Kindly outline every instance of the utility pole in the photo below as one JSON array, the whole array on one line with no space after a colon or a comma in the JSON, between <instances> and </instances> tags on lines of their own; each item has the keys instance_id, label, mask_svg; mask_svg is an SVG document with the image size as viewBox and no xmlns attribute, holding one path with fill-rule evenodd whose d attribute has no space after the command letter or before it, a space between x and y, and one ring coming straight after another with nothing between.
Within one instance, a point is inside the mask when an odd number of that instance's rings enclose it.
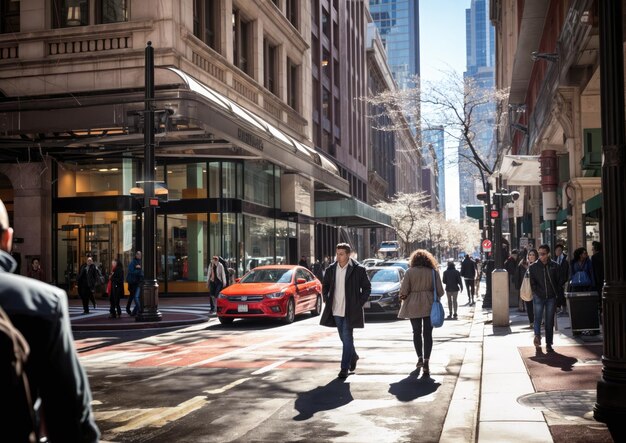
<instances>
[{"instance_id":1,"label":"utility pole","mask_svg":"<svg viewBox=\"0 0 626 443\"><path fill-rule=\"evenodd\" d=\"M145 100L144 123L144 172L143 177L144 185L143 220L144 224L143 235L143 259L144 281L140 313L136 316L137 321L160 321L162 316L158 309L158 283L156 277L156 259L155 255L156 243L156 209L158 202L155 192L154 170L155 166L155 144L154 125L155 111L154 96L155 92L154 83L154 50L149 40L145 50Z\"/></svg>"}]
</instances>

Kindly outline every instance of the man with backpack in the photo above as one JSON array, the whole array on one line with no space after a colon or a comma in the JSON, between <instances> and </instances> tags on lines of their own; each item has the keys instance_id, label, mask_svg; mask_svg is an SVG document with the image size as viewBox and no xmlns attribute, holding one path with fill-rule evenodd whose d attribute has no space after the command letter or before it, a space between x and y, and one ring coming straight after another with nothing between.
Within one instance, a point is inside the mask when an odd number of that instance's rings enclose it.
<instances>
[{"instance_id":1,"label":"man with backpack","mask_svg":"<svg viewBox=\"0 0 626 443\"><path fill-rule=\"evenodd\" d=\"M44 418L41 427L51 442L98 442L99 434L91 408L91 391L87 377L78 359L70 326L66 291L36 280L13 274L17 264L9 253L12 244L13 230L9 226L8 212L0 199L0 306L7 315L11 324L25 340L15 339L16 335L11 333L14 342L21 343L18 360L25 361L24 367L26 378L22 379L17 371L14 376L0 378L0 403L4 404L0 418L3 441L34 441L39 431L39 419ZM0 365L14 367L10 360ZM40 407L36 410L32 405L40 403ZM5 318L4 325L9 325Z\"/></svg>"}]
</instances>

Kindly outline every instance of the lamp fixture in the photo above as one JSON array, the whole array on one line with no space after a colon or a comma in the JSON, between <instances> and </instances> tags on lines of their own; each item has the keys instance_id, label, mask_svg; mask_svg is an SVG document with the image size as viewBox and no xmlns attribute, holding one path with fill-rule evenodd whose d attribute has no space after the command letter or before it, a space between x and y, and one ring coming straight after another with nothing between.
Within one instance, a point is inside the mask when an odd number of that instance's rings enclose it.
<instances>
[{"instance_id":1,"label":"lamp fixture","mask_svg":"<svg viewBox=\"0 0 626 443\"><path fill-rule=\"evenodd\" d=\"M77 26L81 25L81 9L77 1L72 1L74 2L69 2L67 9L67 17L66 24L69 26Z\"/></svg>"},{"instance_id":2,"label":"lamp fixture","mask_svg":"<svg viewBox=\"0 0 626 443\"><path fill-rule=\"evenodd\" d=\"M549 61L550 62L555 63L559 61L559 54L555 52L556 53L542 53L538 51L534 51L531 53L531 57L532 61L543 60Z\"/></svg>"}]
</instances>

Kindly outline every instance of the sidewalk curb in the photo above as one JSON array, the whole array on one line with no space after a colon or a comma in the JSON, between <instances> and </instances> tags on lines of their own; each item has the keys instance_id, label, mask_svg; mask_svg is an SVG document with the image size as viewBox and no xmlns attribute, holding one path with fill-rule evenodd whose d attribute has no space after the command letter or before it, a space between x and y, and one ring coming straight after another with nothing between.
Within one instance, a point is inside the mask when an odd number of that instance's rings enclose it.
<instances>
[{"instance_id":1,"label":"sidewalk curb","mask_svg":"<svg viewBox=\"0 0 626 443\"><path fill-rule=\"evenodd\" d=\"M464 357L443 426L440 441L448 443L453 442L465 443L477 441L479 410L482 373L484 322L481 300L474 305L474 313Z\"/></svg>"},{"instance_id":2,"label":"sidewalk curb","mask_svg":"<svg viewBox=\"0 0 626 443\"><path fill-rule=\"evenodd\" d=\"M210 321L210 317L198 314L186 318L177 320L172 320L145 322L136 321L130 322L118 322L114 320L108 323L92 323L72 322L71 327L73 331L100 331L123 330L151 329L162 328L166 328L180 326L184 326L202 323Z\"/></svg>"}]
</instances>

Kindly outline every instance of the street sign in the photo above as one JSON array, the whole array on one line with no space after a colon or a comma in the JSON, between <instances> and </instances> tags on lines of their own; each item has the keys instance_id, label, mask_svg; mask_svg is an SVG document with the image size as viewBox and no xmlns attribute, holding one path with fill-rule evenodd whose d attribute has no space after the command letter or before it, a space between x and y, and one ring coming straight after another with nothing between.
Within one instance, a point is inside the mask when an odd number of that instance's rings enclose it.
<instances>
[{"instance_id":1,"label":"street sign","mask_svg":"<svg viewBox=\"0 0 626 443\"><path fill-rule=\"evenodd\" d=\"M486 239L482 241L482 247L484 252L491 252L492 247L492 243L491 240L487 239Z\"/></svg>"}]
</instances>

